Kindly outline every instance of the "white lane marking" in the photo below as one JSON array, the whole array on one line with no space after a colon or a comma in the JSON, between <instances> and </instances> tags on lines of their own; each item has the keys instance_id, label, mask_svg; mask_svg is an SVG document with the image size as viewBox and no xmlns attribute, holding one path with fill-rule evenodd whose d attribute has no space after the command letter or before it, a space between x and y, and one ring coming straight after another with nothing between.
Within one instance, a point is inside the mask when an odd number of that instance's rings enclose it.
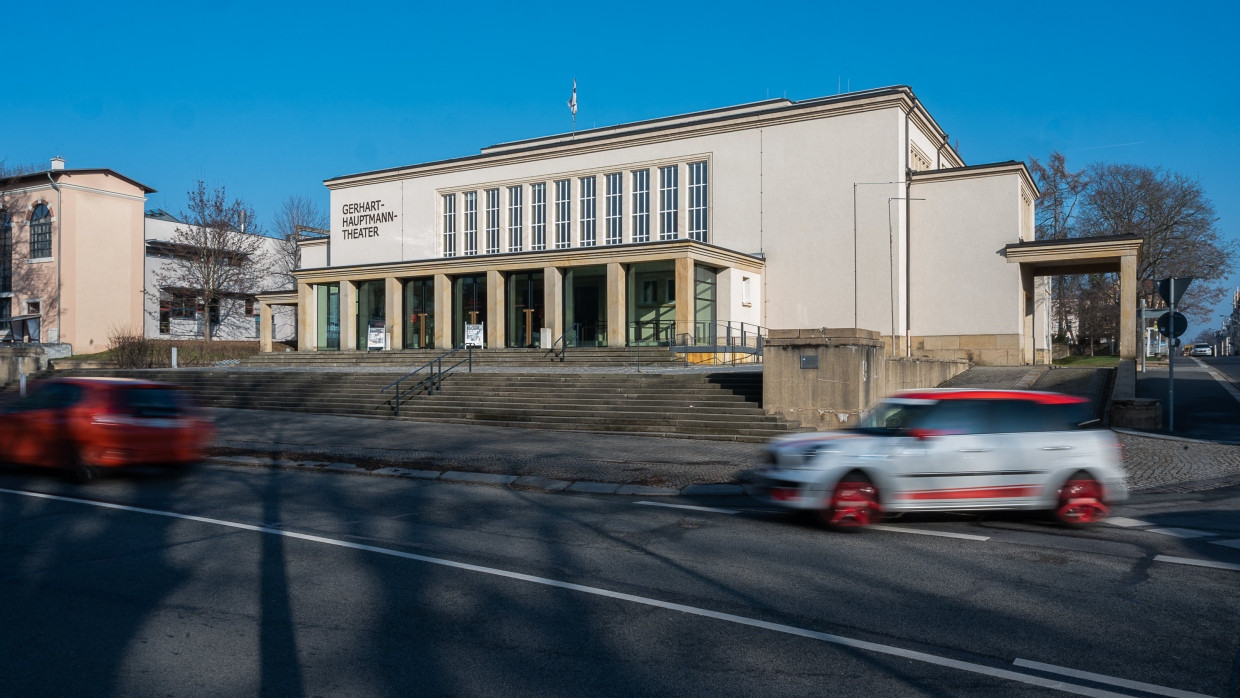
<instances>
[{"instance_id":1,"label":"white lane marking","mask_svg":"<svg viewBox=\"0 0 1240 698\"><path fill-rule=\"evenodd\" d=\"M1219 371L1208 365L1199 359L1194 358L1194 361L1202 368L1217 382L1238 402L1240 402L1240 390L1237 390L1233 383Z\"/></svg>"},{"instance_id":2,"label":"white lane marking","mask_svg":"<svg viewBox=\"0 0 1240 698\"><path fill-rule=\"evenodd\" d=\"M1225 546L1240 549L1240 539L1236 539L1234 540L1214 541L1210 541L1211 544Z\"/></svg>"},{"instance_id":3,"label":"white lane marking","mask_svg":"<svg viewBox=\"0 0 1240 698\"><path fill-rule=\"evenodd\" d=\"M956 533L898 527L888 525L878 524L869 526L873 529L895 532L929 536L953 538L959 539L981 541L988 541L991 537L971 534Z\"/></svg>"},{"instance_id":4,"label":"white lane marking","mask_svg":"<svg viewBox=\"0 0 1240 698\"><path fill-rule=\"evenodd\" d=\"M672 504L668 503L645 501L638 501L634 504L643 505L683 509L713 513L730 514L735 514L739 511L726 509L696 506Z\"/></svg>"},{"instance_id":5,"label":"white lane marking","mask_svg":"<svg viewBox=\"0 0 1240 698\"><path fill-rule=\"evenodd\" d=\"M1182 538L1194 538L1209 537L1217 535L1213 533L1187 529L1168 527L1147 528L1145 531Z\"/></svg>"},{"instance_id":6,"label":"white lane marking","mask_svg":"<svg viewBox=\"0 0 1240 698\"><path fill-rule=\"evenodd\" d=\"M1165 687L1157 685L1117 678L1091 672L1077 670L1018 658L1012 663L1017 666L1058 674L1145 692L1177 698L1213 698L1205 694Z\"/></svg>"},{"instance_id":7,"label":"white lane marking","mask_svg":"<svg viewBox=\"0 0 1240 698\"><path fill-rule=\"evenodd\" d=\"M1150 522L1118 516L1114 516L1104 519L1105 523L1112 525L1126 528L1144 526L1150 526L1155 525Z\"/></svg>"},{"instance_id":8,"label":"white lane marking","mask_svg":"<svg viewBox=\"0 0 1240 698\"><path fill-rule=\"evenodd\" d=\"M1227 570L1240 571L1240 564L1225 563L1205 560L1158 555L1153 560L1171 563Z\"/></svg>"},{"instance_id":9,"label":"white lane marking","mask_svg":"<svg viewBox=\"0 0 1240 698\"><path fill-rule=\"evenodd\" d=\"M13 490L0 488L2 493L81 504L123 511L180 519L256 532L379 554L589 594L771 631L925 663L1095 698L1128 698L1122 695L1052 679L915 651L707 609L505 570L421 555L413 553L255 525L170 512L80 499L42 493Z\"/></svg>"}]
</instances>

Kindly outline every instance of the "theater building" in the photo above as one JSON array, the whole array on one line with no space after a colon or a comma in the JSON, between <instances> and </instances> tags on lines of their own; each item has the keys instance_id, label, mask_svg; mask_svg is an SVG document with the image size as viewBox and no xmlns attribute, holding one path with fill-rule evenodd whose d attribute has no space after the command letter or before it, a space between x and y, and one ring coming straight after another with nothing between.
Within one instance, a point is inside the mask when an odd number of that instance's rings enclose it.
<instances>
[{"instance_id":1,"label":"theater building","mask_svg":"<svg viewBox=\"0 0 1240 698\"><path fill-rule=\"evenodd\" d=\"M495 145L475 155L326 179L330 192L331 234L304 242L296 292L265 294L260 333L268 343L270 306L296 306L300 351L426 348L444 349L464 343L467 326L481 327L485 347L540 347L566 336L577 345L715 344L727 336L773 328L861 328L880 332L893 355L965 358L978 363L1027 364L1044 342L1032 268L1006 259L1005 247L1033 241L1036 186L1020 161L967 165L951 145L947 134L908 87L899 86L799 101L780 99Z\"/></svg>"}]
</instances>

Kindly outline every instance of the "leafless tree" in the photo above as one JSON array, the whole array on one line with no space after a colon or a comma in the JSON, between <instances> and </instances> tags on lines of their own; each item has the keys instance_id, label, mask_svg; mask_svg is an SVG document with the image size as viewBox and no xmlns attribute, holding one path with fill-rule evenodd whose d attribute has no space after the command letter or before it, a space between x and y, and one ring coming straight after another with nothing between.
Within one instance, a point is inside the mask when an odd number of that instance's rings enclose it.
<instances>
[{"instance_id":1,"label":"leafless tree","mask_svg":"<svg viewBox=\"0 0 1240 698\"><path fill-rule=\"evenodd\" d=\"M1044 162L1030 157L1030 170L1041 193L1036 210L1036 223L1040 239L1066 239L1075 236L1074 231L1080 202L1088 187L1088 181L1083 171L1073 171L1068 168L1064 155L1053 151ZM1054 319L1053 335L1065 339L1074 335L1071 319L1080 315L1076 306L1083 290L1081 277L1057 276L1051 279L1052 311Z\"/></svg>"},{"instance_id":2,"label":"leafless tree","mask_svg":"<svg viewBox=\"0 0 1240 698\"><path fill-rule=\"evenodd\" d=\"M181 213L180 218L185 223L176 228L170 241L170 254L155 276L157 288L148 292L155 294L179 293L196 295L203 315L203 338L210 341L213 322L225 322L244 307L244 300L258 291L268 265L253 209L240 199L229 199L223 186L209 190L200 180L195 189L187 192L188 210Z\"/></svg>"},{"instance_id":3,"label":"leafless tree","mask_svg":"<svg viewBox=\"0 0 1240 698\"><path fill-rule=\"evenodd\" d=\"M1083 235L1133 234L1143 237L1144 242L1137 270L1138 280L1153 280L1170 277L1193 277L1197 279L1177 304L1177 309L1201 322L1209 322L1213 307L1223 298L1226 289L1223 285L1231 272L1236 256L1236 242L1223 238L1216 226L1215 210L1199 182L1179 174L1145 166L1098 163L1088 168L1089 184L1080 216L1080 230ZM1149 306L1159 305L1153 285L1141 288Z\"/></svg>"},{"instance_id":4,"label":"leafless tree","mask_svg":"<svg viewBox=\"0 0 1240 698\"><path fill-rule=\"evenodd\" d=\"M274 262L275 270L282 280L282 287L294 288L296 283L292 272L300 267L300 248L297 242L305 232L326 231L329 224L328 215L310 198L301 194L287 197L275 217L273 225L278 241L278 257Z\"/></svg>"}]
</instances>

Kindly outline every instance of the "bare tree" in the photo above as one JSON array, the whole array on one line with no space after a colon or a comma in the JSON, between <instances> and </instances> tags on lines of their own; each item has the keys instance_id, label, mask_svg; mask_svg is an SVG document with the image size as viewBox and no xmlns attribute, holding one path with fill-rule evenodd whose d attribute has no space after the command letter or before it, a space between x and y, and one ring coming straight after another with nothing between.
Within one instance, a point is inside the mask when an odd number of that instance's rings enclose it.
<instances>
[{"instance_id":1,"label":"bare tree","mask_svg":"<svg viewBox=\"0 0 1240 698\"><path fill-rule=\"evenodd\" d=\"M301 266L299 241L305 232L325 232L329 224L328 215L310 198L299 194L287 197L275 217L273 226L278 240L278 257L274 262L275 270L282 280L282 287L294 288L296 283L292 272Z\"/></svg>"},{"instance_id":2,"label":"bare tree","mask_svg":"<svg viewBox=\"0 0 1240 698\"><path fill-rule=\"evenodd\" d=\"M1179 174L1145 166L1105 164L1091 165L1088 171L1089 184L1080 216L1080 231L1085 235L1129 234L1142 236L1144 242L1137 270L1138 280L1191 276L1197 279L1177 304L1177 309L1201 322L1209 321L1213 308L1224 296L1226 279L1230 274L1236 257L1236 242L1223 238L1217 228L1214 208L1198 181ZM1156 290L1152 286L1141 289L1150 306L1158 305Z\"/></svg>"},{"instance_id":3,"label":"bare tree","mask_svg":"<svg viewBox=\"0 0 1240 698\"><path fill-rule=\"evenodd\" d=\"M1040 239L1060 240L1074 237L1078 206L1088 187L1088 180L1083 171L1072 171L1067 166L1065 157L1057 151L1051 153L1044 163L1034 158L1030 157L1030 170L1041 193L1036 210L1036 223ZM1077 302L1082 297L1083 285L1080 277L1056 276L1051 279L1052 309L1054 320L1053 335L1066 340L1073 335L1071 319L1081 317Z\"/></svg>"},{"instance_id":4,"label":"bare tree","mask_svg":"<svg viewBox=\"0 0 1240 698\"><path fill-rule=\"evenodd\" d=\"M150 292L159 295L178 294L196 296L202 313L204 339L211 340L213 322L221 323L244 307L244 301L258 291L268 265L253 209L240 199L228 200L224 186L209 190L200 180L195 189L187 193L188 210L179 217L185 223L177 227L169 243L170 253L162 266L154 275L158 289Z\"/></svg>"}]
</instances>

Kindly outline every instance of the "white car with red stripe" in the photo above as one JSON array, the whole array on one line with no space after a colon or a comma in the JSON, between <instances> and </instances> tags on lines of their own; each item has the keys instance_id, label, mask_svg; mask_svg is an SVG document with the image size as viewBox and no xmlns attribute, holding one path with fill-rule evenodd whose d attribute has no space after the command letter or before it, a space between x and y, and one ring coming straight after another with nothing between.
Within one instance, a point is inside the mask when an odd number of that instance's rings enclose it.
<instances>
[{"instance_id":1,"label":"white car with red stripe","mask_svg":"<svg viewBox=\"0 0 1240 698\"><path fill-rule=\"evenodd\" d=\"M856 427L839 431L778 437L767 445L769 466L757 472L754 492L766 501L790 509L819 511L831 525L858 526L878 521L883 515L909 511L1023 509L1051 511L1064 524L1087 524L1105 518L1112 504L1128 498L1119 442L1111 431L1100 427L1086 399L1057 393L1011 390L929 389L900 392L882 401L863 414Z\"/></svg>"}]
</instances>

